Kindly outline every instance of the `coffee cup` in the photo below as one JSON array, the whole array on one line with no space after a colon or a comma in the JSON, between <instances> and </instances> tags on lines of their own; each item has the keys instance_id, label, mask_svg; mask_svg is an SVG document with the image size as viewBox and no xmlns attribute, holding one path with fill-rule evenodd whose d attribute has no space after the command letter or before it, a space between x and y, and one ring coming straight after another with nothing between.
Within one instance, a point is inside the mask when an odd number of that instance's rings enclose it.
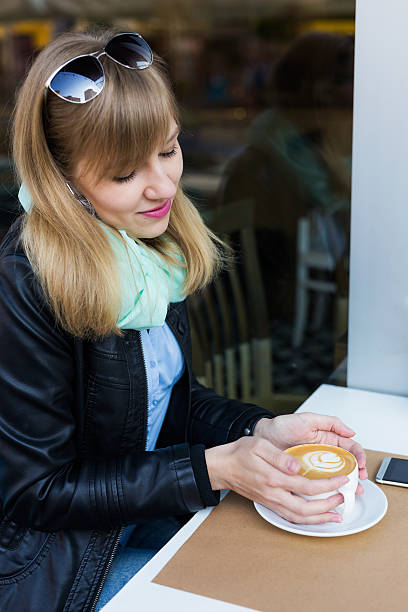
<instances>
[{"instance_id":1,"label":"coffee cup","mask_svg":"<svg viewBox=\"0 0 408 612\"><path fill-rule=\"evenodd\" d=\"M355 496L358 485L358 466L356 458L351 453L346 450L336 446L323 444L315 444L314 443L297 445L286 449L285 452L296 458L301 466L298 474L312 480L344 475L348 477L349 481L340 487L332 491L315 495L300 495L307 500L317 500L327 498L337 492L342 494L344 499L343 503L336 507L336 512L342 515L343 522L349 521L353 514L355 503Z\"/></svg>"}]
</instances>

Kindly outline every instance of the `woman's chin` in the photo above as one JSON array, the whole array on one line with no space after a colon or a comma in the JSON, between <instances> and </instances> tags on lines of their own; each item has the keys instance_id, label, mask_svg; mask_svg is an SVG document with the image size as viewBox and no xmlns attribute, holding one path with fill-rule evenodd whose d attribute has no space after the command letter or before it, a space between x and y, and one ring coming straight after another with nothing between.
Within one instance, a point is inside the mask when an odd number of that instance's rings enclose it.
<instances>
[{"instance_id":1,"label":"woman's chin","mask_svg":"<svg viewBox=\"0 0 408 612\"><path fill-rule=\"evenodd\" d=\"M157 219L148 219L148 224L144 219L143 223L133 221L126 229L126 231L131 233L136 236L142 239L151 239L156 238L165 233L168 227L170 214L165 215L167 216Z\"/></svg>"}]
</instances>

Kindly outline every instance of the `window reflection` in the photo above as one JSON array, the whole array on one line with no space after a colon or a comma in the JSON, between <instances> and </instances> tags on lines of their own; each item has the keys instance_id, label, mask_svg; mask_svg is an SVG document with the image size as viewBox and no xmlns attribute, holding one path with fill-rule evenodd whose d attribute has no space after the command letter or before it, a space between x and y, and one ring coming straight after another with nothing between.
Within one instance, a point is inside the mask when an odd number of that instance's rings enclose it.
<instances>
[{"instance_id":1,"label":"window reflection","mask_svg":"<svg viewBox=\"0 0 408 612\"><path fill-rule=\"evenodd\" d=\"M184 188L204 215L217 227L225 209L236 221L242 213L242 202L247 202L255 242L266 312L265 334L270 339L273 393L306 395L323 382L345 383L349 248L353 77L354 65L354 1L314 3L299 0L295 8L292 2L256 3L256 10L235 1L210 5L200 2L177 3L167 0L152 14L144 7L131 7L130 14L118 20L114 15L97 17L97 22L116 25L125 31L140 31L156 51L166 59L182 112L183 131L180 138L185 158ZM0 239L18 211L8 149L8 125L16 87L39 48L64 29L84 27L85 23L74 17L51 17L45 20L21 21L0 23L0 72L4 86L1 91L0 210ZM254 331L253 301L260 302L249 289L239 229L229 232L238 252L236 265L248 314L248 344L253 336L259 341L259 329ZM196 337L196 353L210 354L214 347L208 316L201 327L206 335L205 352ZM214 309L222 335L239 344L246 332L223 332L225 326L218 308ZM231 289L226 289L230 318L233 325L239 319ZM238 392L242 356L235 357ZM337 376L329 378L336 367Z\"/></svg>"},{"instance_id":2,"label":"window reflection","mask_svg":"<svg viewBox=\"0 0 408 612\"><path fill-rule=\"evenodd\" d=\"M347 295L348 245L350 209L351 143L354 42L351 37L313 31L297 38L276 62L267 85L270 106L255 116L248 129L247 143L244 148L231 158L224 172L218 196L219 207L246 197L254 202L258 242L268 302L272 319L291 321L296 314L296 290L299 220L304 217L308 220L310 248L330 254L337 272L333 278L341 295ZM300 345L302 339L299 334L294 343Z\"/></svg>"},{"instance_id":3,"label":"window reflection","mask_svg":"<svg viewBox=\"0 0 408 612\"><path fill-rule=\"evenodd\" d=\"M239 215L243 200L253 209L253 223L267 309L273 360L273 391L287 394L307 394L324 381L345 385L349 257L353 79L354 65L354 37L349 34L314 31L296 36L278 50L278 45L252 46L253 54L247 54L252 66L239 83L232 76L223 78L223 97L218 96L212 104L224 109L224 125L219 121L216 132L209 121L193 138L198 163L202 164L200 173L191 172L191 193L199 204L232 216ZM238 266L245 289L244 251L235 231L235 244L241 256ZM229 107L227 92L236 91L235 107ZM258 303L263 298L259 293L250 297ZM248 303L249 318L257 311ZM263 58L255 54L261 47L265 53ZM207 184L203 169L207 163ZM238 115L243 123L238 129ZM235 89L226 85L235 82Z\"/></svg>"}]
</instances>

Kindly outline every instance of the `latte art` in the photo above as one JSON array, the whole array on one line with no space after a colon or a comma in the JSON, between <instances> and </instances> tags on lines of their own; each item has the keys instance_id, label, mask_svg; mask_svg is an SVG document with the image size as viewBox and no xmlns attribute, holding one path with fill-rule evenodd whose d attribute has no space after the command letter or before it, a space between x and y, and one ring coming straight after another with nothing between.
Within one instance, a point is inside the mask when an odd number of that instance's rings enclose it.
<instances>
[{"instance_id":1,"label":"latte art","mask_svg":"<svg viewBox=\"0 0 408 612\"><path fill-rule=\"evenodd\" d=\"M304 455L302 459L303 464L307 470L314 470L322 472L336 472L342 469L346 465L346 461L335 452L321 451L312 451Z\"/></svg>"},{"instance_id":2,"label":"latte art","mask_svg":"<svg viewBox=\"0 0 408 612\"><path fill-rule=\"evenodd\" d=\"M310 479L315 479L328 478L339 475L347 475L351 473L356 465L356 461L353 455L344 449L329 445L317 444L304 444L287 449L285 452L295 457L301 463L301 470L297 473Z\"/></svg>"}]
</instances>

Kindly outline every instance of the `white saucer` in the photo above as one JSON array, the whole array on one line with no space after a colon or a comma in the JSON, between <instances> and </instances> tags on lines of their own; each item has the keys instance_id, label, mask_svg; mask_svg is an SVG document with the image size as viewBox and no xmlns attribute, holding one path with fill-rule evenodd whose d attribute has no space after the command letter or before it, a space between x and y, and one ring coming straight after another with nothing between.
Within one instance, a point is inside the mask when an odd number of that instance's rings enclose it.
<instances>
[{"instance_id":1,"label":"white saucer","mask_svg":"<svg viewBox=\"0 0 408 612\"><path fill-rule=\"evenodd\" d=\"M356 502L354 512L352 518L346 523L328 523L315 525L295 524L284 519L271 510L256 502L254 502L255 509L264 519L277 527L290 532L302 535L318 537L336 537L354 534L365 530L375 525L383 518L387 511L388 505L387 499L383 491L374 483L368 480L360 481L364 489L364 493L356 497Z\"/></svg>"}]
</instances>

